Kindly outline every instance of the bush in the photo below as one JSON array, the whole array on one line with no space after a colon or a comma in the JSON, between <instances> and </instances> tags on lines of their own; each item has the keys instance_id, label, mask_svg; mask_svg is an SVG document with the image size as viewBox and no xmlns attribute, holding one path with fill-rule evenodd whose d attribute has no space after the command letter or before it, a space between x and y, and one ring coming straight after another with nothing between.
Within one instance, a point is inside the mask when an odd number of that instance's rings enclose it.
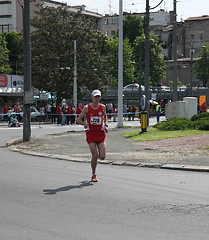
<instances>
[{"instance_id":1,"label":"bush","mask_svg":"<svg viewBox=\"0 0 209 240\"><path fill-rule=\"evenodd\" d=\"M194 115L191 119L192 121L196 121L200 119L209 120L209 112L204 112L197 115Z\"/></svg>"},{"instance_id":2,"label":"bush","mask_svg":"<svg viewBox=\"0 0 209 240\"><path fill-rule=\"evenodd\" d=\"M194 122L188 119L184 118L171 118L166 121L161 122L156 124L157 125L153 126L160 130L168 131L181 130L191 129L195 129L195 125Z\"/></svg>"},{"instance_id":3,"label":"bush","mask_svg":"<svg viewBox=\"0 0 209 240\"><path fill-rule=\"evenodd\" d=\"M205 119L207 120L203 119L200 119L194 122L195 125L195 128L201 130L209 131L209 120Z\"/></svg>"}]
</instances>

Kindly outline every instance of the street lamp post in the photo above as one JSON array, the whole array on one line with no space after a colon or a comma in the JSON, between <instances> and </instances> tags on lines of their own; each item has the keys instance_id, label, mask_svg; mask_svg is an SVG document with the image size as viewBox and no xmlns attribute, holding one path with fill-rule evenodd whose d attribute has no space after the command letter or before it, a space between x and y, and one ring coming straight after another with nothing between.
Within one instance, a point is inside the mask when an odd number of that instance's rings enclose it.
<instances>
[{"instance_id":1,"label":"street lamp post","mask_svg":"<svg viewBox=\"0 0 209 240\"><path fill-rule=\"evenodd\" d=\"M190 85L189 92L190 96L192 96L193 82L193 63L194 53L193 42L191 42L191 65L190 69L191 67L190 76Z\"/></svg>"},{"instance_id":2,"label":"street lamp post","mask_svg":"<svg viewBox=\"0 0 209 240\"><path fill-rule=\"evenodd\" d=\"M119 0L119 34L118 53L118 91L118 121L117 126L118 128L122 128L123 126L123 0Z\"/></svg>"},{"instance_id":3,"label":"street lamp post","mask_svg":"<svg viewBox=\"0 0 209 240\"><path fill-rule=\"evenodd\" d=\"M73 93L73 103L76 108L77 108L77 44L75 39L74 41L74 75L73 80L74 78Z\"/></svg>"},{"instance_id":4,"label":"street lamp post","mask_svg":"<svg viewBox=\"0 0 209 240\"><path fill-rule=\"evenodd\" d=\"M177 101L178 100L177 85L177 27L176 14L177 16L176 9L176 2L178 1L174 0L173 2L174 8L174 13L173 30L173 102Z\"/></svg>"}]
</instances>

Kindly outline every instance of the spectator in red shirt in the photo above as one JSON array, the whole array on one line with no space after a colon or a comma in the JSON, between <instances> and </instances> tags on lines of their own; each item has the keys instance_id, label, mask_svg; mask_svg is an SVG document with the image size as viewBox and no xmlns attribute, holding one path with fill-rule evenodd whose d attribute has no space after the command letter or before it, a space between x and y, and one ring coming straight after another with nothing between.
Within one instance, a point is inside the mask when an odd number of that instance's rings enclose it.
<instances>
[{"instance_id":1,"label":"spectator in red shirt","mask_svg":"<svg viewBox=\"0 0 209 240\"><path fill-rule=\"evenodd\" d=\"M59 103L56 107L56 114L57 120L57 124L61 124L61 107Z\"/></svg>"},{"instance_id":2,"label":"spectator in red shirt","mask_svg":"<svg viewBox=\"0 0 209 240\"><path fill-rule=\"evenodd\" d=\"M3 112L4 116L3 121L8 121L8 107L6 103L3 108Z\"/></svg>"},{"instance_id":3,"label":"spectator in red shirt","mask_svg":"<svg viewBox=\"0 0 209 240\"><path fill-rule=\"evenodd\" d=\"M207 111L207 107L205 101L201 106L201 112L206 112Z\"/></svg>"}]
</instances>

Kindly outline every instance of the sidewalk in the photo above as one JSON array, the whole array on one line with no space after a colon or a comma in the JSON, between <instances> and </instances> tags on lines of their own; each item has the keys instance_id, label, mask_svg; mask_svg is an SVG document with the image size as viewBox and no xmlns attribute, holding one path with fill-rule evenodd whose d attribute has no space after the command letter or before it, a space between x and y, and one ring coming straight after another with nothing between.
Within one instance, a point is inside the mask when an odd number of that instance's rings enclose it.
<instances>
[{"instance_id":1,"label":"sidewalk","mask_svg":"<svg viewBox=\"0 0 209 240\"><path fill-rule=\"evenodd\" d=\"M181 170L200 171L209 172L209 150L192 149L186 146L190 144L188 140L183 138L178 138L178 146L173 147L169 142L175 141L173 139L165 140L164 141L163 145L159 143L161 141L143 142L133 142L121 136L121 133L126 131L137 130L140 124L138 120L133 121L124 121L124 128L116 128L117 122L109 121L109 132L107 135L107 155L106 160L99 161L100 164L104 164L125 166L146 167ZM78 125L72 125L67 128L59 127L63 132L53 134L43 135L36 137L32 137L29 142L22 142L22 139L9 141L8 146L11 150L31 155L77 162L90 162L91 156L88 146L85 140L85 132L82 126ZM156 118L150 118L150 126L156 123ZM196 138L199 144L202 136L198 135ZM207 140L204 139L202 142L203 145ZM209 138L209 133L205 137ZM164 120L163 116L160 120ZM185 140L181 145L181 141ZM140 133L141 128L138 129Z\"/></svg>"}]
</instances>

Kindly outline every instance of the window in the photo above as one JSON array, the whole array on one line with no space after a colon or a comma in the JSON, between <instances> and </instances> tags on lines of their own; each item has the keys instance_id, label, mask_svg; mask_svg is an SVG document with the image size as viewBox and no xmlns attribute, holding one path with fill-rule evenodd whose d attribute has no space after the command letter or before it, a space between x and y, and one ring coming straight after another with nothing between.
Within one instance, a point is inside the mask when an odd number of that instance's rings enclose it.
<instances>
[{"instance_id":1,"label":"window","mask_svg":"<svg viewBox=\"0 0 209 240\"><path fill-rule=\"evenodd\" d=\"M200 34L200 40L203 41L203 34Z\"/></svg>"},{"instance_id":2,"label":"window","mask_svg":"<svg viewBox=\"0 0 209 240\"><path fill-rule=\"evenodd\" d=\"M108 25L108 19L104 19L105 24Z\"/></svg>"},{"instance_id":3,"label":"window","mask_svg":"<svg viewBox=\"0 0 209 240\"><path fill-rule=\"evenodd\" d=\"M112 32L111 30L111 36L114 36L116 33L117 32L113 30Z\"/></svg>"},{"instance_id":4,"label":"window","mask_svg":"<svg viewBox=\"0 0 209 240\"><path fill-rule=\"evenodd\" d=\"M191 40L194 40L195 36L195 34L191 34Z\"/></svg>"},{"instance_id":5,"label":"window","mask_svg":"<svg viewBox=\"0 0 209 240\"><path fill-rule=\"evenodd\" d=\"M195 50L193 49L191 49L190 52L190 58L194 58L195 54Z\"/></svg>"},{"instance_id":6,"label":"window","mask_svg":"<svg viewBox=\"0 0 209 240\"><path fill-rule=\"evenodd\" d=\"M0 25L0 33L10 32L11 30L11 25L9 24L5 25Z\"/></svg>"},{"instance_id":7,"label":"window","mask_svg":"<svg viewBox=\"0 0 209 240\"><path fill-rule=\"evenodd\" d=\"M11 18L13 16L11 15L0 15L0 18Z\"/></svg>"},{"instance_id":8,"label":"window","mask_svg":"<svg viewBox=\"0 0 209 240\"><path fill-rule=\"evenodd\" d=\"M11 4L11 1L0 1L0 4L3 4L1 5L6 4Z\"/></svg>"}]
</instances>

